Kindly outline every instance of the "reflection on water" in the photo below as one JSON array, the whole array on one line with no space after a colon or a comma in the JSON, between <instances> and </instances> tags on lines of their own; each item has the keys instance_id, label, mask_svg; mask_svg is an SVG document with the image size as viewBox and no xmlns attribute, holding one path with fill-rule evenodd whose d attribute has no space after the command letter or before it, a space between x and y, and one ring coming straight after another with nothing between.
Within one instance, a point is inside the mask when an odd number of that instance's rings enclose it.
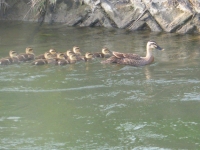
<instances>
[{"instance_id":1,"label":"reflection on water","mask_svg":"<svg viewBox=\"0 0 200 150\"><path fill-rule=\"evenodd\" d=\"M45 25L35 31L36 24L17 22L19 23L0 23L0 43L1 47L0 56L3 57L8 55L8 51L13 49L19 53L24 52L26 46L32 46L37 55L46 51L50 48L54 48L58 51L65 51L72 48L74 45L78 46L85 52L95 52L100 51L103 46L107 47L112 50L119 51L137 53L141 55L145 55L146 42L151 39L155 40L165 51L154 51L155 62L148 66L140 67L136 67L116 65L106 65L100 63L101 59L96 59L90 62L85 63L81 62L76 64L63 66L32 66L28 63L0 67L0 140L0 149L95 149L196 149L200 148L200 139L199 135L200 121L199 115L200 87L199 43L200 35L179 35L171 33L167 33L131 32L125 30L96 28L76 28L57 25L51 26Z\"/></svg>"}]
</instances>

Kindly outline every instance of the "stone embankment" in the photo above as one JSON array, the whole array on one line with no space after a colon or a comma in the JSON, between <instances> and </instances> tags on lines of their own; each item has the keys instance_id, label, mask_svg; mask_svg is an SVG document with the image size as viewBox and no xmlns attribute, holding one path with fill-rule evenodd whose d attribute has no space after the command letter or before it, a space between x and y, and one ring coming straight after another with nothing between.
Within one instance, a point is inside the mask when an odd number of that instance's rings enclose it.
<instances>
[{"instance_id":1,"label":"stone embankment","mask_svg":"<svg viewBox=\"0 0 200 150\"><path fill-rule=\"evenodd\" d=\"M188 33L200 32L200 0L57 0L57 2L54 6L49 5L46 12L44 17L44 21L52 23L55 22L61 22L68 26L82 26L80 27L88 26L92 27L97 26L102 26L108 28L115 27L113 28L127 29L132 31L148 29L152 31L159 32L174 32L183 34ZM29 0L9 0L5 1L1 0L1 20L15 20L34 21L38 21L38 15L36 18L37 13L32 10L30 5Z\"/></svg>"}]
</instances>

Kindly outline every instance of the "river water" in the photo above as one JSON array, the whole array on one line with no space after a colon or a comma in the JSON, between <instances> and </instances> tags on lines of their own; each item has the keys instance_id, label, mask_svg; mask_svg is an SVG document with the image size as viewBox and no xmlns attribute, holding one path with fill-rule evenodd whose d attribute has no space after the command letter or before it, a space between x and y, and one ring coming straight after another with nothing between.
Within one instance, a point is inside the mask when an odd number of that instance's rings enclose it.
<instances>
[{"instance_id":1,"label":"river water","mask_svg":"<svg viewBox=\"0 0 200 150\"><path fill-rule=\"evenodd\" d=\"M10 22L0 22L0 56L4 57L8 55L8 51L12 49L20 53L24 52L27 46L32 46L36 55L43 53L51 48L55 48L58 52L63 52L75 46L79 46L83 52L94 52L101 51L101 47L107 47L111 50L134 53L145 55L146 51L145 49L147 40L154 40L166 51L154 51L155 60L153 64L142 67L136 67L119 65L101 64L102 59L96 59L90 62L80 62L76 64L63 66L54 66L50 65L38 66L31 66L30 63L23 63L18 65L0 66L0 149L40 149L44 150L55 149L63 150L92 149L114 150L131 149L138 150L143 149L154 150L161 149L165 150L178 149L200 149L200 54L200 35L180 35L172 33L154 33L147 31L130 32L126 30L98 28L82 28L68 27L61 25L44 25L40 28L37 28L37 24L32 23Z\"/></svg>"}]
</instances>

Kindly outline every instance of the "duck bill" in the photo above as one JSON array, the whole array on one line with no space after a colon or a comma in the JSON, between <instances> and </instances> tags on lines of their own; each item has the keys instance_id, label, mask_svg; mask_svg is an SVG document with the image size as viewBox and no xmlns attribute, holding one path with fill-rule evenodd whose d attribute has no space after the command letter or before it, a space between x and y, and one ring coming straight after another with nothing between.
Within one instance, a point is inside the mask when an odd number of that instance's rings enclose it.
<instances>
[{"instance_id":1,"label":"duck bill","mask_svg":"<svg viewBox=\"0 0 200 150\"><path fill-rule=\"evenodd\" d=\"M164 49L157 45L156 49L161 50L161 51L164 50Z\"/></svg>"}]
</instances>

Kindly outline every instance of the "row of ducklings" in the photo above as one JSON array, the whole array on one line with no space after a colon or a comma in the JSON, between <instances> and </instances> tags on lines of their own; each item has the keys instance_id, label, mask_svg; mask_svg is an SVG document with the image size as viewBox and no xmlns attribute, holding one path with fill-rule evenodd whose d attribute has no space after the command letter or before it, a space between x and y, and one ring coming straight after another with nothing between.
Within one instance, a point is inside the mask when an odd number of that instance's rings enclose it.
<instances>
[{"instance_id":1,"label":"row of ducklings","mask_svg":"<svg viewBox=\"0 0 200 150\"><path fill-rule=\"evenodd\" d=\"M22 62L32 61L31 64L34 65L54 64L57 65L63 65L76 63L78 61L82 61L80 60L87 61L91 60L94 58L98 57L102 58L106 58L110 56L110 51L106 48L102 48L102 51L100 52L93 53L93 54L88 52L83 56L79 47L75 46L74 46L72 50L68 50L65 52L64 53L56 52L56 50L52 49L51 49L43 54L36 56L35 55L32 48L28 47L26 48L25 53L19 54L17 54L17 52L13 50L10 51L8 57L2 58L0 60L0 65L5 65L16 64Z\"/></svg>"}]
</instances>

